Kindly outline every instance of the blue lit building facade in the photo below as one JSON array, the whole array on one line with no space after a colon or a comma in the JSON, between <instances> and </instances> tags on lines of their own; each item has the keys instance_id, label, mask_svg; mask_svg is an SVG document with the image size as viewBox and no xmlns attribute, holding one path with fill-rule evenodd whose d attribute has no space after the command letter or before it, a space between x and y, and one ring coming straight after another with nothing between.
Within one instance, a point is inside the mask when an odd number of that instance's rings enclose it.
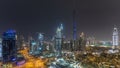
<instances>
[{"instance_id":1,"label":"blue lit building facade","mask_svg":"<svg viewBox=\"0 0 120 68\"><path fill-rule=\"evenodd\" d=\"M17 57L16 58L17 52L16 39L16 31L12 30L9 30L3 33L2 42L2 59L3 63L8 62L16 61Z\"/></svg>"}]
</instances>

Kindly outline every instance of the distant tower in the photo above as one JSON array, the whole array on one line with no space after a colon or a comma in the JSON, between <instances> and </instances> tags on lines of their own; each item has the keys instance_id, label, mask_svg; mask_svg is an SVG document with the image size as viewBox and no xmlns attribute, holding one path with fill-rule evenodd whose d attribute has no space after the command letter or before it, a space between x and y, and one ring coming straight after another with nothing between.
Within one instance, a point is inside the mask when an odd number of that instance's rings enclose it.
<instances>
[{"instance_id":1,"label":"distant tower","mask_svg":"<svg viewBox=\"0 0 120 68\"><path fill-rule=\"evenodd\" d=\"M77 33L76 23L75 16L76 12L77 11L73 10L73 40L72 51L76 49L76 45Z\"/></svg>"},{"instance_id":2,"label":"distant tower","mask_svg":"<svg viewBox=\"0 0 120 68\"><path fill-rule=\"evenodd\" d=\"M118 30L116 27L114 27L112 39L113 39L113 46L118 46L119 45L119 41Z\"/></svg>"},{"instance_id":3,"label":"distant tower","mask_svg":"<svg viewBox=\"0 0 120 68\"><path fill-rule=\"evenodd\" d=\"M82 32L80 35L78 42L78 44L77 49L80 50L85 50L86 44L85 34Z\"/></svg>"},{"instance_id":4,"label":"distant tower","mask_svg":"<svg viewBox=\"0 0 120 68\"><path fill-rule=\"evenodd\" d=\"M73 0L73 39L71 52L72 51L76 50L76 45L77 33L77 29L76 26L77 28L76 22L75 18L76 20L76 6L77 8L76 4L76 0Z\"/></svg>"},{"instance_id":5,"label":"distant tower","mask_svg":"<svg viewBox=\"0 0 120 68\"><path fill-rule=\"evenodd\" d=\"M77 33L76 35L77 32L76 23L75 17L76 11L74 9L73 14L73 40L75 41L77 37Z\"/></svg>"}]
</instances>

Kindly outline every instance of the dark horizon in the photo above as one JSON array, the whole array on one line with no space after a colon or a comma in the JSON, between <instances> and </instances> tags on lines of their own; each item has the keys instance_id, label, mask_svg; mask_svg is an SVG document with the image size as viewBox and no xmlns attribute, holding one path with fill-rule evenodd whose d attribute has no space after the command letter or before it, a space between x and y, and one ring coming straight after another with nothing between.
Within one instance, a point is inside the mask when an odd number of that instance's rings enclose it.
<instances>
[{"instance_id":1,"label":"dark horizon","mask_svg":"<svg viewBox=\"0 0 120 68\"><path fill-rule=\"evenodd\" d=\"M101 40L112 40L112 33L114 25L116 25L119 29L120 15L120 1L118 0L98 0L100 1L92 0L76 0L76 3L74 4L73 0L41 0L37 1L27 0L21 0L17 1L3 0L5 1L0 1L0 24L0 34L2 34L2 33L10 28L10 29L14 29L19 33L23 34L24 36L31 35L35 35L37 31L38 32L41 32L47 34L47 36L52 36L55 34L56 30L57 27L62 23L64 26L64 32L67 38L70 39L72 38L72 32L73 16L72 17L73 9L76 9L77 32L78 37L80 33L83 32L88 36L94 36L96 39Z\"/></svg>"}]
</instances>

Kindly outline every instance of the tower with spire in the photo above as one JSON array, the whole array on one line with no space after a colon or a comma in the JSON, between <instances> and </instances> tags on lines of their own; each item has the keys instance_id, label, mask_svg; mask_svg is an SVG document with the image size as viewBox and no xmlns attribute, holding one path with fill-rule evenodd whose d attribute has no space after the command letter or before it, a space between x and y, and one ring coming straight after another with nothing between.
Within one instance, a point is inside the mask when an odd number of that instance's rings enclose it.
<instances>
[{"instance_id":1,"label":"tower with spire","mask_svg":"<svg viewBox=\"0 0 120 68\"><path fill-rule=\"evenodd\" d=\"M76 12L77 11L73 10L73 40L76 40L77 36L76 31L77 33L76 23L75 16Z\"/></svg>"},{"instance_id":2,"label":"tower with spire","mask_svg":"<svg viewBox=\"0 0 120 68\"><path fill-rule=\"evenodd\" d=\"M72 50L75 50L76 49L76 45L77 35L77 31L76 18L76 8L75 10L76 6L76 0L73 0L73 41Z\"/></svg>"}]
</instances>

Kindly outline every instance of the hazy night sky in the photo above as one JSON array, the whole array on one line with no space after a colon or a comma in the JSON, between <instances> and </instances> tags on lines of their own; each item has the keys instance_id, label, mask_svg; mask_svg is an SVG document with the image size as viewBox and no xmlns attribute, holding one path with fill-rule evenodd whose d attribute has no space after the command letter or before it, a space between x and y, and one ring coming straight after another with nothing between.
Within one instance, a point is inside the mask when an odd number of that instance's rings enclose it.
<instances>
[{"instance_id":1,"label":"hazy night sky","mask_svg":"<svg viewBox=\"0 0 120 68\"><path fill-rule=\"evenodd\" d=\"M67 38L72 36L72 13L74 8L73 7L73 1L75 1L75 0L37 0L0 0L0 34L10 28L14 29L24 35L34 34L37 32L42 32L48 35L54 35L57 27L60 23L63 23L64 27L64 31ZM78 34L82 32L83 32L89 36L94 36L99 40L111 40L112 38L112 33L114 25L117 25L118 28L120 28L120 0L76 0L76 1L75 8L77 13L76 14L77 28Z\"/></svg>"}]
</instances>

